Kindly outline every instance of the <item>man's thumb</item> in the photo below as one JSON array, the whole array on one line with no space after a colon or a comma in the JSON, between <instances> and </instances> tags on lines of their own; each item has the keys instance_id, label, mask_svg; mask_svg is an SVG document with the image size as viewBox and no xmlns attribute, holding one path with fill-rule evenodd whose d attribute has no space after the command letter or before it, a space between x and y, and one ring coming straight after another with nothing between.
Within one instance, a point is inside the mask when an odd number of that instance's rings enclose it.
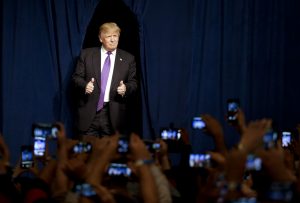
<instances>
[{"instance_id":1,"label":"man's thumb","mask_svg":"<svg viewBox=\"0 0 300 203\"><path fill-rule=\"evenodd\" d=\"M123 85L124 84L122 79L120 82L120 85Z\"/></svg>"},{"instance_id":2,"label":"man's thumb","mask_svg":"<svg viewBox=\"0 0 300 203\"><path fill-rule=\"evenodd\" d=\"M91 78L91 82L94 83L95 79L94 81L94 78Z\"/></svg>"}]
</instances>

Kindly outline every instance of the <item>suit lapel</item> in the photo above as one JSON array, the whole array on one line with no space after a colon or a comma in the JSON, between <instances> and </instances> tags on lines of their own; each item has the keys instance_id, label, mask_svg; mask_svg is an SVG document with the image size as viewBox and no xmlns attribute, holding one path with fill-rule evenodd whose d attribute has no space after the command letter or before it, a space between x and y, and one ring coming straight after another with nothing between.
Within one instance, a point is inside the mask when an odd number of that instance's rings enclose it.
<instances>
[{"instance_id":1,"label":"suit lapel","mask_svg":"<svg viewBox=\"0 0 300 203\"><path fill-rule=\"evenodd\" d=\"M93 64L95 76L96 77L95 79L98 86L100 89L101 83L100 79L101 73L101 58L100 49L95 49L94 53L93 54L93 63L95 64Z\"/></svg>"},{"instance_id":2,"label":"suit lapel","mask_svg":"<svg viewBox=\"0 0 300 203\"><path fill-rule=\"evenodd\" d=\"M115 63L113 73L111 85L110 92L116 91L116 89L118 86L120 81L119 80L119 72L120 72L119 70L122 64L122 60L123 60L118 51L117 49L115 60Z\"/></svg>"}]
</instances>

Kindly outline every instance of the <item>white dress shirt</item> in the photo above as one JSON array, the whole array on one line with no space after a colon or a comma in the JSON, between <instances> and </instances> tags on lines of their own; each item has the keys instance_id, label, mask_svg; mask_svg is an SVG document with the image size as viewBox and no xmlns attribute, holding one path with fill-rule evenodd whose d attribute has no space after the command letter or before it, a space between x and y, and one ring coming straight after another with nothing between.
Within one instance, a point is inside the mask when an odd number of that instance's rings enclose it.
<instances>
[{"instance_id":1,"label":"white dress shirt","mask_svg":"<svg viewBox=\"0 0 300 203\"><path fill-rule=\"evenodd\" d=\"M114 67L116 54L116 50L114 50L110 55L111 66L110 69L108 78L106 87L105 92L104 98L104 102L109 102L109 96L111 84L113 72L114 71ZM103 68L103 67L105 59L106 59L107 55L107 51L102 47L101 48L101 73Z\"/></svg>"}]
</instances>

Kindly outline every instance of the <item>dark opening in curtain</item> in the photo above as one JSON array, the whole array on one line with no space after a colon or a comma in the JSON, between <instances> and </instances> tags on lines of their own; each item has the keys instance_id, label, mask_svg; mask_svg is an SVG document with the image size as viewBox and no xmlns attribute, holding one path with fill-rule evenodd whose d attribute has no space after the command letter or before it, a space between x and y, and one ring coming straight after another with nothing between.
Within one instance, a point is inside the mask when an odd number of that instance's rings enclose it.
<instances>
[{"instance_id":1,"label":"dark opening in curtain","mask_svg":"<svg viewBox=\"0 0 300 203\"><path fill-rule=\"evenodd\" d=\"M138 81L140 81L141 70L140 63L140 55L139 48L140 44L139 33L139 24L137 20L137 17L123 1L124 0L102 0L97 6L94 12L94 14L88 26L84 39L83 48L101 46L98 38L99 26L106 22L115 22L119 25L121 29L121 33L118 47L129 52L134 55L137 63L137 71ZM141 97L139 89L135 98L130 102L130 116L131 124L128 128L134 131L139 134L141 134Z\"/></svg>"}]
</instances>

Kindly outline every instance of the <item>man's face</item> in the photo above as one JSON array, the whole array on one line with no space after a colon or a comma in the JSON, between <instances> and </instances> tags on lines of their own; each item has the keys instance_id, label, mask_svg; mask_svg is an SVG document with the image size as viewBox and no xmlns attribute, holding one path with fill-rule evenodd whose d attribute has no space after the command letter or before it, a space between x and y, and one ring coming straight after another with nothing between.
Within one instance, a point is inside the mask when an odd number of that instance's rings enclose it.
<instances>
[{"instance_id":1,"label":"man's face","mask_svg":"<svg viewBox=\"0 0 300 203\"><path fill-rule=\"evenodd\" d=\"M101 33L100 32L99 39L103 46L107 51L112 51L116 49L118 45L119 37L119 32L118 32L115 30L108 30L108 31Z\"/></svg>"}]
</instances>

